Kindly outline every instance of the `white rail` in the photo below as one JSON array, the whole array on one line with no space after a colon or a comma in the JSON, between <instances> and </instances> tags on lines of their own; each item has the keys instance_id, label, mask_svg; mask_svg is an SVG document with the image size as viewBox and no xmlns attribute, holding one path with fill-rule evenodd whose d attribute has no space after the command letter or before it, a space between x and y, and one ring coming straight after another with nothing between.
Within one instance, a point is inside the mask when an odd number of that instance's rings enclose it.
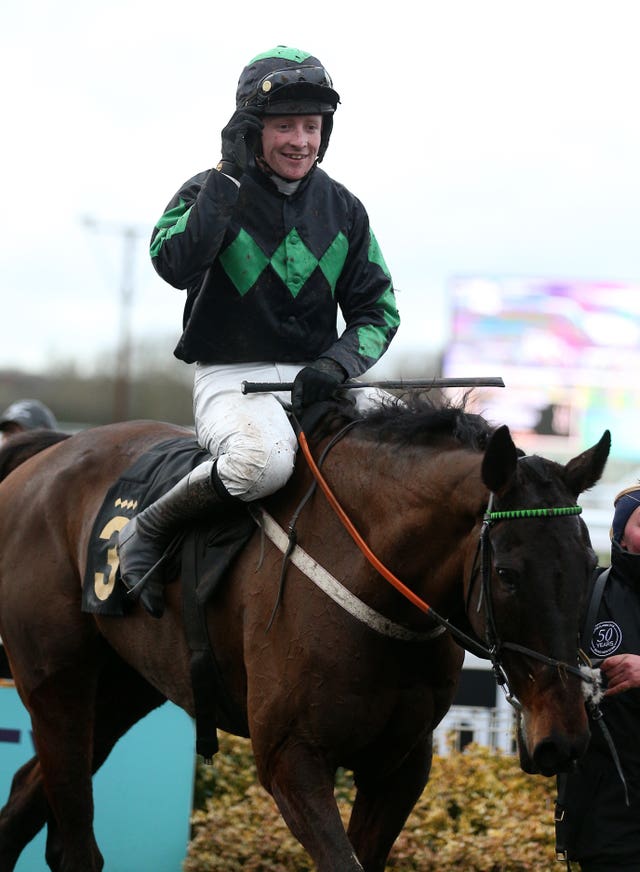
<instances>
[{"instance_id":1,"label":"white rail","mask_svg":"<svg viewBox=\"0 0 640 872\"><path fill-rule=\"evenodd\" d=\"M471 742L510 754L516 754L515 735L515 718L511 708L505 709L501 707L491 708L463 706L453 706L449 711L434 733L434 753L444 756L452 750L461 750Z\"/></svg>"}]
</instances>

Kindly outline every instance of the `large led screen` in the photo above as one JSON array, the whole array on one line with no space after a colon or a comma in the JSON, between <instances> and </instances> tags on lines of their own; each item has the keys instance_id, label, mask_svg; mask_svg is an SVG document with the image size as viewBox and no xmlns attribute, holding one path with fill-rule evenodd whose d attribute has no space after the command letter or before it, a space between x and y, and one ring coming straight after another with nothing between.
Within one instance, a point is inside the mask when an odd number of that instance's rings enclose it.
<instances>
[{"instance_id":1,"label":"large led screen","mask_svg":"<svg viewBox=\"0 0 640 872\"><path fill-rule=\"evenodd\" d=\"M567 451L582 450L598 440L606 428L612 431L612 456L640 461L640 283L555 280L541 278L485 277L455 277L449 285L452 318L450 340L442 362L444 376L502 376L506 388L479 391L474 401L494 424L507 423L525 449L555 446Z\"/></svg>"}]
</instances>

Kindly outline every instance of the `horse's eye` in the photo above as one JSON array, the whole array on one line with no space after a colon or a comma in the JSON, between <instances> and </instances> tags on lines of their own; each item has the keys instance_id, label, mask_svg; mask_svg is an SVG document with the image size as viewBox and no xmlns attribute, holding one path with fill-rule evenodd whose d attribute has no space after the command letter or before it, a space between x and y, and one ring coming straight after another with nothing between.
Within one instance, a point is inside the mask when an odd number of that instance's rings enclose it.
<instances>
[{"instance_id":1,"label":"horse's eye","mask_svg":"<svg viewBox=\"0 0 640 872\"><path fill-rule=\"evenodd\" d=\"M518 584L518 575L516 571L509 568L496 566L495 570L496 574L504 587L511 592L516 591Z\"/></svg>"}]
</instances>

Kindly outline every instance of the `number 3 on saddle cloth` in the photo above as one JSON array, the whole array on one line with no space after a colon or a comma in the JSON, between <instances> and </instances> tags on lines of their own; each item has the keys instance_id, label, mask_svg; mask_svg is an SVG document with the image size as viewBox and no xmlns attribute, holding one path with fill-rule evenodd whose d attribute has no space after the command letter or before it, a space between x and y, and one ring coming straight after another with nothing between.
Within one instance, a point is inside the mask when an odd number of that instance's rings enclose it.
<instances>
[{"instance_id":1,"label":"number 3 on saddle cloth","mask_svg":"<svg viewBox=\"0 0 640 872\"><path fill-rule=\"evenodd\" d=\"M117 537L119 532L134 515L159 498L199 464L211 457L193 438L174 438L160 443L141 456L110 488L93 525L82 593L82 611L93 614L122 616L132 607L132 601L118 577ZM235 556L241 549L255 529L255 523L244 508L239 512L230 511L225 518L203 519L202 525L186 531L180 548L162 571L167 573L167 580L178 575L182 557L181 572L184 581L185 572L198 577L187 579L189 589L196 591L200 605L208 600Z\"/></svg>"}]
</instances>

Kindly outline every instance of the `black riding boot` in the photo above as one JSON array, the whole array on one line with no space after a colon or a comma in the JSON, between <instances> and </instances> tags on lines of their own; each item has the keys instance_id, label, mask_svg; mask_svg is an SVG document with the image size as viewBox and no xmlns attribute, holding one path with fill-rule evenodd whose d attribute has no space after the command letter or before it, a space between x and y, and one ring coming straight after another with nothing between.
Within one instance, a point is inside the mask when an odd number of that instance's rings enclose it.
<instances>
[{"instance_id":1,"label":"black riding boot","mask_svg":"<svg viewBox=\"0 0 640 872\"><path fill-rule=\"evenodd\" d=\"M123 582L134 600L139 598L145 609L154 617L160 618L164 611L164 585L158 573L152 571L163 555L175 534L189 522L202 516L206 511L234 500L228 493L218 478L215 459L201 463L165 494L129 521L119 533L118 546L120 573Z\"/></svg>"}]
</instances>

